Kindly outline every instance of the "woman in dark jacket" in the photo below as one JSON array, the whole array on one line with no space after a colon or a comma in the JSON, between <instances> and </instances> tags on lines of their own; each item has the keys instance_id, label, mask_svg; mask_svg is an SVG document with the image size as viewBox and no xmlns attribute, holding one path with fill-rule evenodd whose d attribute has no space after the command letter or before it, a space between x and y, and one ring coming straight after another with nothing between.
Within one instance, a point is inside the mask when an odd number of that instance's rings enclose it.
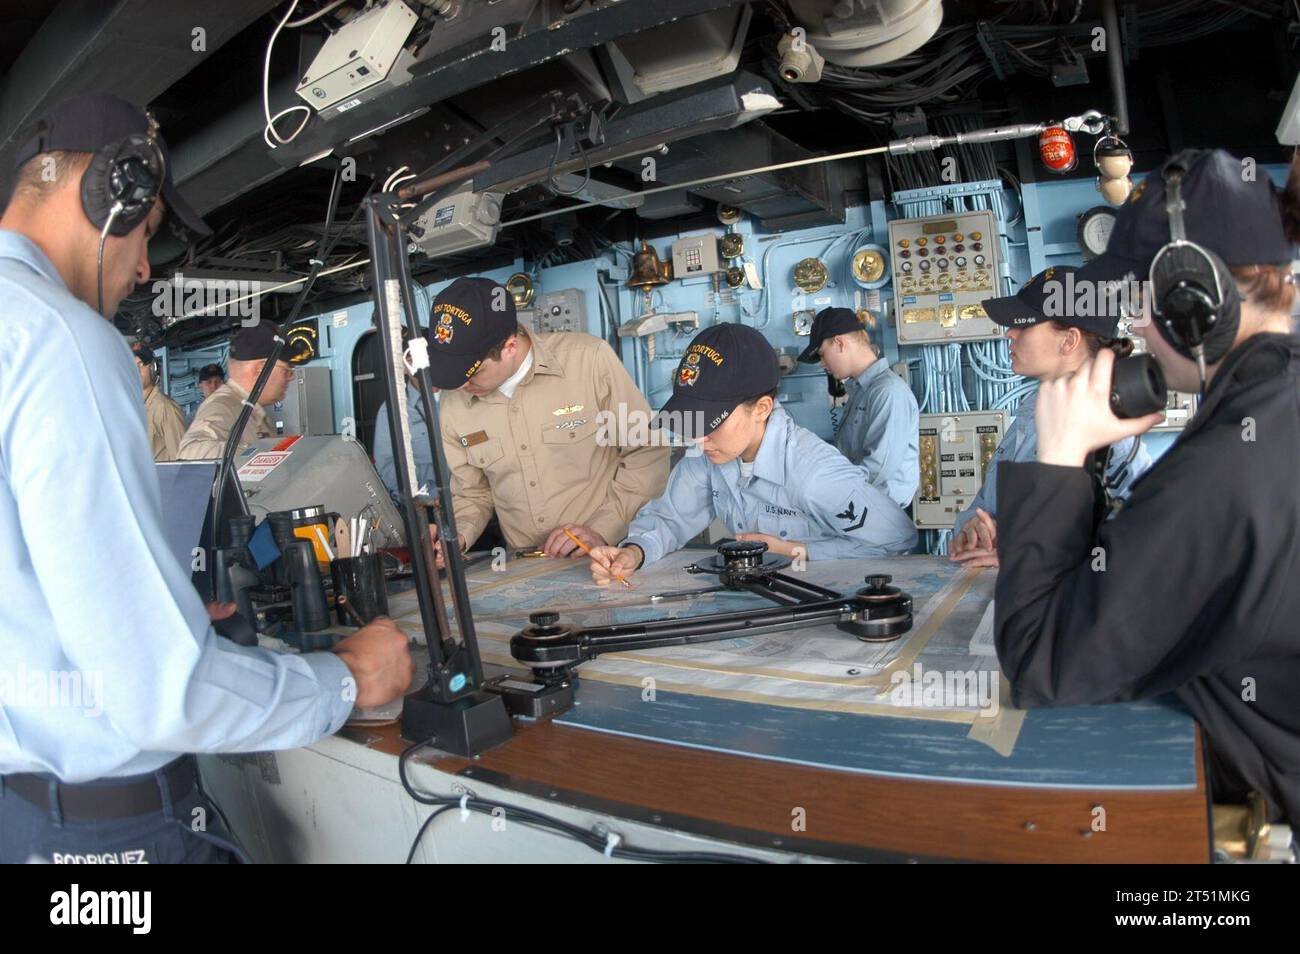
<instances>
[{"instance_id":1,"label":"woman in dark jacket","mask_svg":"<svg viewBox=\"0 0 1300 954\"><path fill-rule=\"evenodd\" d=\"M1279 194L1266 178L1245 177L1241 161L1217 150L1182 154L1148 178L1118 215L1107 252L1080 270L1076 284L1096 281L1108 291L1146 281L1138 326L1173 390L1204 391L1198 412L1171 448L1135 486L1127 505L1111 520L1095 524L1092 482L1082 466L1087 453L1149 429L1160 415L1124 421L1112 415L1108 402L1114 356L1106 350L1071 376L1044 383L1038 400L1038 461L1005 465L1000 471L996 646L1016 705L1027 707L1104 703L1176 692L1202 725L1209 751L1214 800L1241 803L1252 790L1266 797L1274 817L1300 823L1300 348L1289 318L1295 295L1291 270L1300 174L1294 166L1287 189ZM1167 273L1169 240L1181 217L1186 239L1220 258L1218 285L1198 253L1176 249L1183 266ZM1222 299L1211 320L1192 321L1188 284L1205 286L1207 299Z\"/></svg>"}]
</instances>

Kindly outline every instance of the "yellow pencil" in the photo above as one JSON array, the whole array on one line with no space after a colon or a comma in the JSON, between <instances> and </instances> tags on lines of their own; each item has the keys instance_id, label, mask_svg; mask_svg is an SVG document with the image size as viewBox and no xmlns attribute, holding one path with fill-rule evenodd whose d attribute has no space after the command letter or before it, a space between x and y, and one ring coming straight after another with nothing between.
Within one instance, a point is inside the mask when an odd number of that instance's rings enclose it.
<instances>
[{"instance_id":1,"label":"yellow pencil","mask_svg":"<svg viewBox=\"0 0 1300 954\"><path fill-rule=\"evenodd\" d=\"M591 556L591 550L580 540L566 529L562 531L580 548L589 556ZM614 578L620 582L626 587L631 588L631 584L623 577L619 575L614 575Z\"/></svg>"}]
</instances>

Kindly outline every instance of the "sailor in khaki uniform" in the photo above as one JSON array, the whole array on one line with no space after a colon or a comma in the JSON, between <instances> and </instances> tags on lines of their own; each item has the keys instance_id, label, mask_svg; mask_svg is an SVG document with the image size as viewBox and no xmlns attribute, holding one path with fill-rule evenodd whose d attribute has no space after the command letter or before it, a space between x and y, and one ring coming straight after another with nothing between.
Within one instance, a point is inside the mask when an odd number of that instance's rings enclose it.
<instances>
[{"instance_id":1,"label":"sailor in khaki uniform","mask_svg":"<svg viewBox=\"0 0 1300 954\"><path fill-rule=\"evenodd\" d=\"M186 420L183 411L172 399L158 388L154 369L155 356L152 350L143 344L135 344L132 349L140 376L143 391L147 431L154 460L161 462L176 460L180 442L186 430Z\"/></svg>"},{"instance_id":2,"label":"sailor in khaki uniform","mask_svg":"<svg viewBox=\"0 0 1300 954\"><path fill-rule=\"evenodd\" d=\"M617 427L619 421L643 421L646 435L652 412L608 343L584 333L531 334L518 324L513 299L500 284L484 278L460 278L434 301L428 334L432 384L443 389L440 416L444 449L450 470L455 520L462 547L476 540L495 510L504 536L511 548L541 548L553 556L582 555L565 530L590 547L622 540L635 513L665 488L669 465L669 449L637 440L633 429Z\"/></svg>"},{"instance_id":3,"label":"sailor in khaki uniform","mask_svg":"<svg viewBox=\"0 0 1300 954\"><path fill-rule=\"evenodd\" d=\"M232 339L229 364L229 380L202 403L181 442L178 460L221 459L230 434L268 357L281 333L277 324L267 321L260 321L249 327L241 327ZM242 451L253 440L275 436L275 431L264 408L282 400L293 377L293 369L283 357L276 365L246 427L238 450ZM288 357L287 349L282 355Z\"/></svg>"}]
</instances>

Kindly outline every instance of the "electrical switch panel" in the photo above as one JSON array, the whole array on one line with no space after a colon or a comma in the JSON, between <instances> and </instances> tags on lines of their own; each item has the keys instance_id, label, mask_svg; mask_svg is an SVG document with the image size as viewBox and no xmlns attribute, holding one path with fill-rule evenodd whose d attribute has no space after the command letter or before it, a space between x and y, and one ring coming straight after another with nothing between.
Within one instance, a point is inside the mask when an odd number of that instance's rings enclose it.
<instances>
[{"instance_id":1,"label":"electrical switch panel","mask_svg":"<svg viewBox=\"0 0 1300 954\"><path fill-rule=\"evenodd\" d=\"M949 414L921 414L920 419L919 442L920 483L914 502L913 511L915 526L925 529L951 529L957 515L969 505L984 482L985 472L1005 432L1010 417L1006 411L975 411Z\"/></svg>"}]
</instances>

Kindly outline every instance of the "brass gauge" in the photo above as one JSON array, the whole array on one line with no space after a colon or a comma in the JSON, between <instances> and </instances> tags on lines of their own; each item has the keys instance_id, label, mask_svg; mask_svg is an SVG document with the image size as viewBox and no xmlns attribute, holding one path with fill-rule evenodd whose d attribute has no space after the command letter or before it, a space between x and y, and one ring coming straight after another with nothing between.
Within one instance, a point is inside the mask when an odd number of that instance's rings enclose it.
<instances>
[{"instance_id":1,"label":"brass gauge","mask_svg":"<svg viewBox=\"0 0 1300 954\"><path fill-rule=\"evenodd\" d=\"M744 255L744 235L737 233L729 233L722 236L719 242L719 253L725 259L735 259Z\"/></svg>"},{"instance_id":2,"label":"brass gauge","mask_svg":"<svg viewBox=\"0 0 1300 954\"><path fill-rule=\"evenodd\" d=\"M728 287L733 288L738 288L745 284L746 278L745 272L743 268L738 266L734 266L727 269L725 275Z\"/></svg>"},{"instance_id":3,"label":"brass gauge","mask_svg":"<svg viewBox=\"0 0 1300 954\"><path fill-rule=\"evenodd\" d=\"M812 294L822 290L828 281L828 272L824 263L816 258L810 257L802 260L797 263L794 270L794 283L805 293Z\"/></svg>"},{"instance_id":4,"label":"brass gauge","mask_svg":"<svg viewBox=\"0 0 1300 954\"><path fill-rule=\"evenodd\" d=\"M886 271L886 262L883 250L873 246L867 246L856 251L851 261L851 269L854 279L864 287L873 287L881 283Z\"/></svg>"},{"instance_id":5,"label":"brass gauge","mask_svg":"<svg viewBox=\"0 0 1300 954\"><path fill-rule=\"evenodd\" d=\"M517 309L527 309L535 296L535 288L530 276L523 272L519 272L510 276L504 284L514 300Z\"/></svg>"},{"instance_id":6,"label":"brass gauge","mask_svg":"<svg viewBox=\"0 0 1300 954\"><path fill-rule=\"evenodd\" d=\"M288 356L283 359L293 365L303 364L318 356L318 331L316 321L313 319L303 323L290 326L287 330L284 352Z\"/></svg>"},{"instance_id":7,"label":"brass gauge","mask_svg":"<svg viewBox=\"0 0 1300 954\"><path fill-rule=\"evenodd\" d=\"M811 334L813 322L815 316L813 311L809 310L802 310L794 313L793 318L793 329L795 334L799 336L808 336Z\"/></svg>"},{"instance_id":8,"label":"brass gauge","mask_svg":"<svg viewBox=\"0 0 1300 954\"><path fill-rule=\"evenodd\" d=\"M737 208L732 206L720 204L717 208L717 215L719 222L725 225L732 225L740 221L742 217L742 212Z\"/></svg>"}]
</instances>

